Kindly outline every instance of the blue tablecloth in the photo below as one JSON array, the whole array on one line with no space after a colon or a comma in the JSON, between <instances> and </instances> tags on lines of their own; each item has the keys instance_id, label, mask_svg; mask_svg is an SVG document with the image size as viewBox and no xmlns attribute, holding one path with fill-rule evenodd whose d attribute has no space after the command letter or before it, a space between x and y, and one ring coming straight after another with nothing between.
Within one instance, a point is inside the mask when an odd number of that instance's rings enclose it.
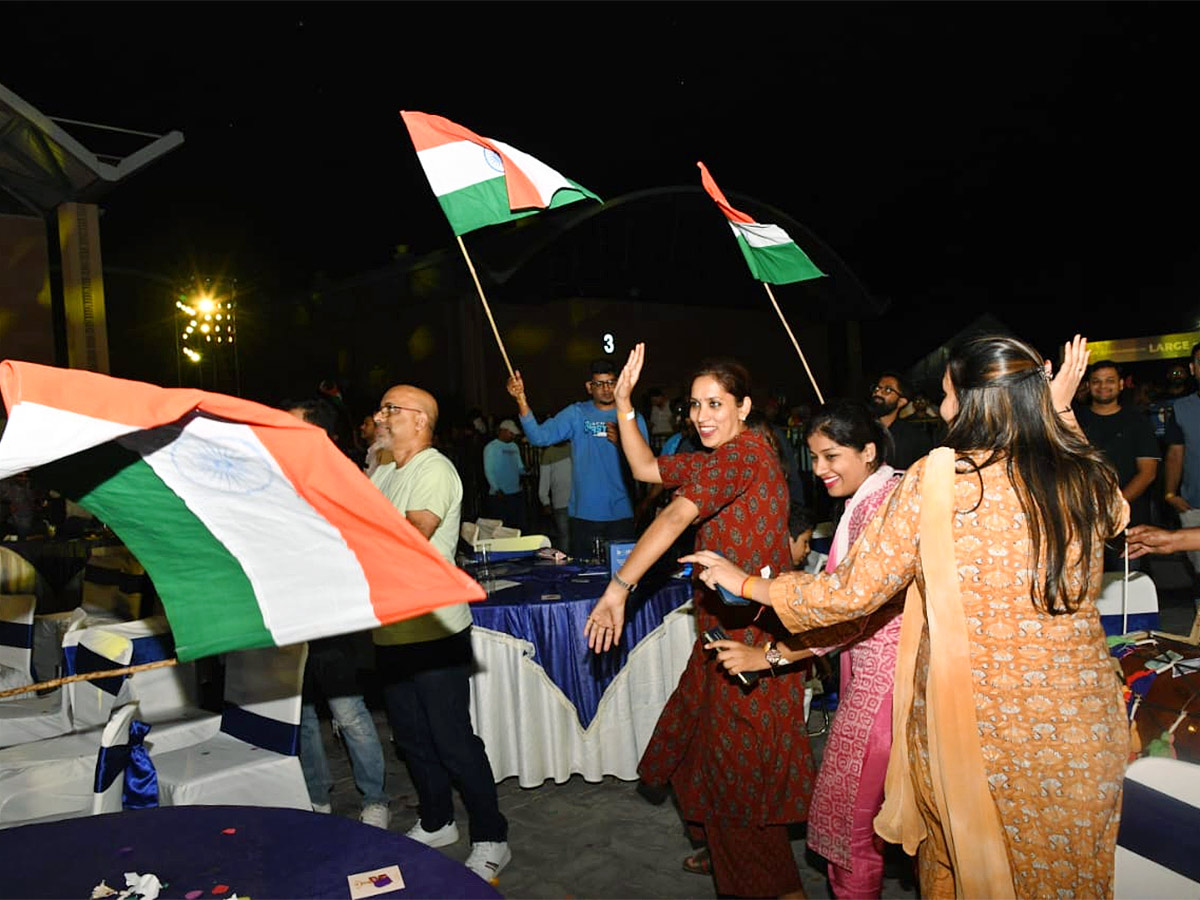
<instances>
[{"instance_id":1,"label":"blue tablecloth","mask_svg":"<svg viewBox=\"0 0 1200 900\"><path fill-rule=\"evenodd\" d=\"M608 583L608 568L522 560L491 565L491 581L516 581L517 585L489 593L488 600L471 605L475 625L526 639L534 646L534 659L574 705L581 725L586 728L594 717L605 690L626 663L630 651L648 634L660 626L665 615L692 599L691 581L676 578L664 579L655 591L652 584L640 588L629 600L626 609L626 622L619 647L599 656L588 651L583 632L585 620ZM472 568L472 574L488 587L489 581Z\"/></svg>"},{"instance_id":2,"label":"blue tablecloth","mask_svg":"<svg viewBox=\"0 0 1200 900\"><path fill-rule=\"evenodd\" d=\"M401 834L371 827L350 819L295 810L262 807L180 806L133 811L0 830L0 858L5 861L0 896L30 898L86 898L101 880L121 891L125 888L124 872L154 873L164 885L162 898L179 898L198 890L209 900L237 896L256 898L348 898L348 876L397 864L407 887L380 897L500 898L496 890L456 861ZM220 884L229 889L219 894L213 890Z\"/></svg>"}]
</instances>

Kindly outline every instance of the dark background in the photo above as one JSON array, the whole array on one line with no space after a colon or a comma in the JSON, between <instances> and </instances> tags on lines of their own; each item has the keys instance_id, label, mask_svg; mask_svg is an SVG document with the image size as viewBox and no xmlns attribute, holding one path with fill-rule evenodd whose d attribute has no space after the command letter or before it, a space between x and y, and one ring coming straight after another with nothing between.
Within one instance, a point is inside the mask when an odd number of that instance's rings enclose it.
<instances>
[{"instance_id":1,"label":"dark background","mask_svg":"<svg viewBox=\"0 0 1200 900\"><path fill-rule=\"evenodd\" d=\"M176 280L237 277L244 310L279 316L258 325L273 353L286 354L293 321L277 311L327 285L391 263L401 246L417 256L451 246L452 236L424 180L397 111L402 108L437 113L532 154L609 199L640 189L697 183L695 160L704 159L724 189L782 209L835 252L887 312L861 319L863 367L907 367L979 315L988 312L1046 351L1078 329L1099 340L1193 329L1200 320L1195 161L1195 8L1188 4L841 4L745 3L6 4L1 82L49 115L185 136L185 145L107 196L102 226L104 265ZM136 291L125 304L108 289L114 372L162 311ZM788 313L800 322L856 312L807 308L793 293ZM694 315L714 315L711 353L737 317L698 309ZM700 255L671 263L694 269L731 264Z\"/></svg>"}]
</instances>

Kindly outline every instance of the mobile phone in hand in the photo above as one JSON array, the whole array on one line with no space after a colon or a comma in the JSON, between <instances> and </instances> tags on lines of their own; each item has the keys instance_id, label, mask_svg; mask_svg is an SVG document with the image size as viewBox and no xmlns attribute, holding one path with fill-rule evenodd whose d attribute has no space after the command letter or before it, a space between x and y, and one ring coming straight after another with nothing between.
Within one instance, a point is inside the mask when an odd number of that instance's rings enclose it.
<instances>
[{"instance_id":1,"label":"mobile phone in hand","mask_svg":"<svg viewBox=\"0 0 1200 900\"><path fill-rule=\"evenodd\" d=\"M728 634L719 626L714 626L703 632L702 637L705 643L710 643L720 640L730 640ZM744 687L750 687L755 683L758 677L758 673L752 672L741 672L732 676Z\"/></svg>"}]
</instances>

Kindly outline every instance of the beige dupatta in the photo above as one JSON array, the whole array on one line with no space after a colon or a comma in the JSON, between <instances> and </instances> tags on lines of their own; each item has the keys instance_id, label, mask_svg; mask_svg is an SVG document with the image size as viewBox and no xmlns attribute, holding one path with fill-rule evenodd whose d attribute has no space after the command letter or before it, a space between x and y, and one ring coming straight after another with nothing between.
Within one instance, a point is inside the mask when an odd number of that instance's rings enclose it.
<instances>
[{"instance_id":1,"label":"beige dupatta","mask_svg":"<svg viewBox=\"0 0 1200 900\"><path fill-rule=\"evenodd\" d=\"M923 599L914 582L908 589L901 630L893 699L893 741L885 785L885 802L874 823L876 831L888 841L901 844L912 855L929 835L917 804L915 775L908 753L908 722L913 700L916 656L927 616L930 639L930 660L926 686L926 711L933 796L925 801L937 812L955 879L956 896L972 898L1013 898L1015 894L1001 821L988 787L979 740L965 616L959 589L953 537L955 454L950 448L937 448L926 459L921 489L919 551L926 589Z\"/></svg>"}]
</instances>

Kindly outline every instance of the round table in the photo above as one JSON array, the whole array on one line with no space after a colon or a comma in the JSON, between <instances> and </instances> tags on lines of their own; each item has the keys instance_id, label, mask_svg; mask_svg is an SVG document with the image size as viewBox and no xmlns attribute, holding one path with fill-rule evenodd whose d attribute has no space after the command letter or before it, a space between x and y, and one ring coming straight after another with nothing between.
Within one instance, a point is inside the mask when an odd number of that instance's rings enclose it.
<instances>
[{"instance_id":1,"label":"round table","mask_svg":"<svg viewBox=\"0 0 1200 900\"><path fill-rule=\"evenodd\" d=\"M118 891L126 889L124 873L155 874L164 885L161 898L203 897L208 900L237 896L256 898L349 898L349 876L398 865L406 888L379 895L388 897L497 898L502 895L460 863L405 836L340 817L290 809L232 806L177 806L86 817L0 830L0 858L5 859L2 896L32 898L88 897L102 879Z\"/></svg>"}]
</instances>

